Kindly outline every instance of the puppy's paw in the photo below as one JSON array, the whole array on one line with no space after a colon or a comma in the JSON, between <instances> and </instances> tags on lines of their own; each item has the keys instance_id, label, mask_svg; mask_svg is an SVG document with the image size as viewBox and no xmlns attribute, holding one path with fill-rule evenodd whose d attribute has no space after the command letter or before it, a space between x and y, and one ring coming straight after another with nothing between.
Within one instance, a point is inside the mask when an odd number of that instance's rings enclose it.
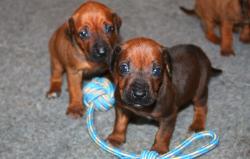
<instances>
[{"instance_id":1,"label":"puppy's paw","mask_svg":"<svg viewBox=\"0 0 250 159\"><path fill-rule=\"evenodd\" d=\"M211 42L217 45L219 45L221 43L221 39L217 38L219 39L214 39L210 40Z\"/></svg>"},{"instance_id":2,"label":"puppy's paw","mask_svg":"<svg viewBox=\"0 0 250 159\"><path fill-rule=\"evenodd\" d=\"M214 35L215 36L210 36L212 35L208 36L207 35L207 39L214 44L220 45L219 44L221 43L221 39L218 37Z\"/></svg>"},{"instance_id":3,"label":"puppy's paw","mask_svg":"<svg viewBox=\"0 0 250 159\"><path fill-rule=\"evenodd\" d=\"M67 110L66 114L70 117L74 119L77 119L82 117L85 112L85 110L83 106L84 105L78 104L70 104L70 105L67 109Z\"/></svg>"},{"instance_id":4,"label":"puppy's paw","mask_svg":"<svg viewBox=\"0 0 250 159\"><path fill-rule=\"evenodd\" d=\"M188 132L200 132L204 130L205 130L205 126L203 124L199 123L194 123L190 125L188 130L190 131Z\"/></svg>"},{"instance_id":5,"label":"puppy's paw","mask_svg":"<svg viewBox=\"0 0 250 159\"><path fill-rule=\"evenodd\" d=\"M61 82L52 82L51 85L50 90L47 92L46 97L49 99L53 99L58 98L61 94Z\"/></svg>"},{"instance_id":6,"label":"puppy's paw","mask_svg":"<svg viewBox=\"0 0 250 159\"><path fill-rule=\"evenodd\" d=\"M52 91L48 91L50 92L47 92L46 97L49 99L54 99L60 97L61 93L61 91L54 91L56 92Z\"/></svg>"},{"instance_id":7,"label":"puppy's paw","mask_svg":"<svg viewBox=\"0 0 250 159\"><path fill-rule=\"evenodd\" d=\"M231 55L235 56L235 54L233 50L231 49L222 49L221 51L221 55L224 56L231 56Z\"/></svg>"},{"instance_id":8,"label":"puppy's paw","mask_svg":"<svg viewBox=\"0 0 250 159\"><path fill-rule=\"evenodd\" d=\"M250 43L250 35L248 36L242 36L240 37L240 41L244 43Z\"/></svg>"},{"instance_id":9,"label":"puppy's paw","mask_svg":"<svg viewBox=\"0 0 250 159\"><path fill-rule=\"evenodd\" d=\"M106 140L108 142L113 146L118 147L122 145L124 142L125 144L125 137L123 135L117 134L112 133L112 134L109 135Z\"/></svg>"},{"instance_id":10,"label":"puppy's paw","mask_svg":"<svg viewBox=\"0 0 250 159\"><path fill-rule=\"evenodd\" d=\"M151 151L155 151L159 153L160 154L164 154L168 152L169 151L169 147L164 144L158 145L160 144L155 144L151 147Z\"/></svg>"}]
</instances>

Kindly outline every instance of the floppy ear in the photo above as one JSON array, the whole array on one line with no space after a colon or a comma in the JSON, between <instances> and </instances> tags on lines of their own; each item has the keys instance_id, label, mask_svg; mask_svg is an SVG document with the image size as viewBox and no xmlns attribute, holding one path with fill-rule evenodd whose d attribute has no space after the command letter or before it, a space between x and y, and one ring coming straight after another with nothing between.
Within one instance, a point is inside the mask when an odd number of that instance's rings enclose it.
<instances>
[{"instance_id":1,"label":"floppy ear","mask_svg":"<svg viewBox=\"0 0 250 159\"><path fill-rule=\"evenodd\" d=\"M115 25L117 29L118 34L119 33L121 25L122 25L122 21L120 17L115 13L112 14L113 18L113 22Z\"/></svg>"},{"instance_id":2,"label":"floppy ear","mask_svg":"<svg viewBox=\"0 0 250 159\"><path fill-rule=\"evenodd\" d=\"M172 79L172 64L171 57L169 51L170 50L166 47L163 47L162 50L165 64L167 73L170 79Z\"/></svg>"},{"instance_id":3,"label":"floppy ear","mask_svg":"<svg viewBox=\"0 0 250 159\"><path fill-rule=\"evenodd\" d=\"M113 51L111 55L109 65L110 63L110 71L113 72L114 70L115 64L117 60L119 55L121 52L121 47L120 46L116 46Z\"/></svg>"},{"instance_id":4,"label":"floppy ear","mask_svg":"<svg viewBox=\"0 0 250 159\"><path fill-rule=\"evenodd\" d=\"M76 30L74 20L71 16L68 21L69 30L72 35L76 33Z\"/></svg>"},{"instance_id":5,"label":"floppy ear","mask_svg":"<svg viewBox=\"0 0 250 159\"><path fill-rule=\"evenodd\" d=\"M68 21L68 27L65 31L66 36L68 39L72 44L73 46L74 40L74 34L76 34L75 24L73 19L71 16Z\"/></svg>"}]
</instances>

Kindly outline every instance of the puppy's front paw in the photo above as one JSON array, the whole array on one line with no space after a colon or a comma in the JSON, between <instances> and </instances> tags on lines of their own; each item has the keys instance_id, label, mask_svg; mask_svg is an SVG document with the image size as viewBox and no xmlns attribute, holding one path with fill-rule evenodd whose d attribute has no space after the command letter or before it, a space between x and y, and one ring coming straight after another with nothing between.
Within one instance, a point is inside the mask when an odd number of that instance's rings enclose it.
<instances>
[{"instance_id":1,"label":"puppy's front paw","mask_svg":"<svg viewBox=\"0 0 250 159\"><path fill-rule=\"evenodd\" d=\"M221 51L221 55L224 56L231 56L231 55L235 56L235 54L233 50L231 49L222 49Z\"/></svg>"},{"instance_id":2,"label":"puppy's front paw","mask_svg":"<svg viewBox=\"0 0 250 159\"><path fill-rule=\"evenodd\" d=\"M163 144L159 145L160 144L154 144L151 149L151 151L155 151L159 153L160 154L164 154L168 152L169 151L169 147L167 145Z\"/></svg>"},{"instance_id":3,"label":"puppy's front paw","mask_svg":"<svg viewBox=\"0 0 250 159\"><path fill-rule=\"evenodd\" d=\"M72 118L74 119L78 119L78 118L82 117L85 111L84 107L82 106L84 105L78 104L70 104L70 105L67 109L67 110L66 114Z\"/></svg>"},{"instance_id":4,"label":"puppy's front paw","mask_svg":"<svg viewBox=\"0 0 250 159\"><path fill-rule=\"evenodd\" d=\"M54 99L60 96L61 94L61 82L52 82L50 89L47 93L46 96L48 99Z\"/></svg>"},{"instance_id":5,"label":"puppy's front paw","mask_svg":"<svg viewBox=\"0 0 250 159\"><path fill-rule=\"evenodd\" d=\"M192 123L189 128L188 130L191 132L200 132L204 130L205 130L205 126L201 123Z\"/></svg>"},{"instance_id":6,"label":"puppy's front paw","mask_svg":"<svg viewBox=\"0 0 250 159\"><path fill-rule=\"evenodd\" d=\"M125 143L125 137L123 135L117 134L112 133L112 134L109 135L106 140L107 141L112 145L116 147L118 147L124 143Z\"/></svg>"},{"instance_id":7,"label":"puppy's front paw","mask_svg":"<svg viewBox=\"0 0 250 159\"><path fill-rule=\"evenodd\" d=\"M50 92L47 92L46 97L49 99L54 99L59 97L61 93L61 91L54 91L56 92L52 91L48 91Z\"/></svg>"}]
</instances>

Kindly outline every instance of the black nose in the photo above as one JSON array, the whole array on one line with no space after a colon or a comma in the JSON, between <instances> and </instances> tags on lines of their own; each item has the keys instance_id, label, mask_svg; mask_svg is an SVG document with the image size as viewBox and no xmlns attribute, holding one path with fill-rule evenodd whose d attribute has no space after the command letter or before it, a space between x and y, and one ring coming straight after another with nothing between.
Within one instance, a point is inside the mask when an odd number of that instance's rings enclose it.
<instances>
[{"instance_id":1,"label":"black nose","mask_svg":"<svg viewBox=\"0 0 250 159\"><path fill-rule=\"evenodd\" d=\"M133 89L132 91L132 95L136 98L142 98L146 96L146 90L144 89Z\"/></svg>"},{"instance_id":2,"label":"black nose","mask_svg":"<svg viewBox=\"0 0 250 159\"><path fill-rule=\"evenodd\" d=\"M97 50L97 52L98 56L103 57L107 55L107 49L104 47L99 47Z\"/></svg>"},{"instance_id":3,"label":"black nose","mask_svg":"<svg viewBox=\"0 0 250 159\"><path fill-rule=\"evenodd\" d=\"M102 42L98 42L94 44L93 49L93 56L97 59L102 59L106 58L108 51L108 47L106 43Z\"/></svg>"}]
</instances>

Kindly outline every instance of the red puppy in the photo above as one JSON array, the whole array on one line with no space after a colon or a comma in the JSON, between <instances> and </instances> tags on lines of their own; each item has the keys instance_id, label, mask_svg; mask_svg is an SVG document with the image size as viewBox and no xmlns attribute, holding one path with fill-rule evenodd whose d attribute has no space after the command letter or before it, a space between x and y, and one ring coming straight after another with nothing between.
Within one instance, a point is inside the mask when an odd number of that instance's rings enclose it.
<instances>
[{"instance_id":1,"label":"red puppy","mask_svg":"<svg viewBox=\"0 0 250 159\"><path fill-rule=\"evenodd\" d=\"M47 94L48 98L58 97L61 92L62 76L65 71L67 74L68 87L70 98L67 113L69 115L76 118L82 116L84 112L84 109L82 101L82 93L81 89L82 85L82 80L94 76L104 74L108 69L107 58L115 45L119 42L119 29L121 25L121 20L117 14L113 13L111 9L102 4L97 2L89 1L80 6L73 14L70 19L57 29L52 36L49 42L49 47L51 58L51 83L50 88Z\"/></svg>"},{"instance_id":2,"label":"red puppy","mask_svg":"<svg viewBox=\"0 0 250 159\"><path fill-rule=\"evenodd\" d=\"M190 14L195 14L199 16L201 20L204 27L205 34L208 40L216 44L221 44L221 55L227 56L234 55L233 46L232 48L233 38L232 34L234 27L239 26L241 27L240 40L246 43L250 42L250 0L196 0L195 6L195 10L190 10L180 7L185 13ZM221 24L220 28L221 34L221 39L213 32L215 27L217 23Z\"/></svg>"}]
</instances>

